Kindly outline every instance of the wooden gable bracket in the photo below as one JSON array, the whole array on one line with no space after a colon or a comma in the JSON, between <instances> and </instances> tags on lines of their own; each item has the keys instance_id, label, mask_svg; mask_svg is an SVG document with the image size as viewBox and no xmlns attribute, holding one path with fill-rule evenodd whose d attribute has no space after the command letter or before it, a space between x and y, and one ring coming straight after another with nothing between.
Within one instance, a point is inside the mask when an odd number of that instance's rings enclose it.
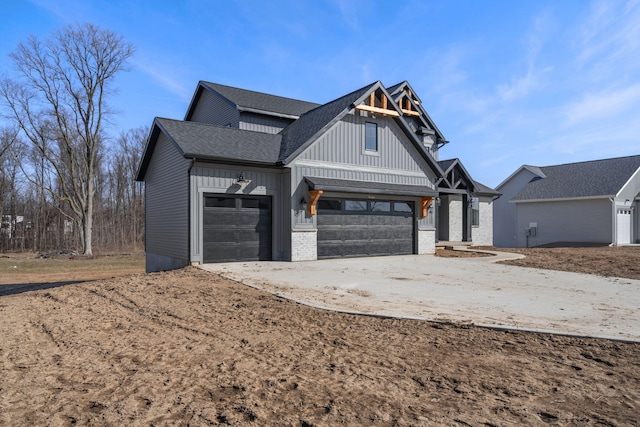
<instances>
[{"instance_id":1,"label":"wooden gable bracket","mask_svg":"<svg viewBox=\"0 0 640 427\"><path fill-rule=\"evenodd\" d=\"M320 197L323 193L323 190L310 190L309 193L309 215L313 217L316 213L316 211L317 203Z\"/></svg>"},{"instance_id":2,"label":"wooden gable bracket","mask_svg":"<svg viewBox=\"0 0 640 427\"><path fill-rule=\"evenodd\" d=\"M432 203L435 199L435 197L430 196L428 197L421 197L420 204L421 208L420 217L423 218L427 216L427 211Z\"/></svg>"},{"instance_id":3,"label":"wooden gable bracket","mask_svg":"<svg viewBox=\"0 0 640 427\"><path fill-rule=\"evenodd\" d=\"M379 114L387 116L400 117L400 113L394 110L388 108L388 101L386 96L383 92L381 95L381 107L375 107L375 91L372 91L369 96L368 104L363 104L355 106L355 109Z\"/></svg>"}]
</instances>

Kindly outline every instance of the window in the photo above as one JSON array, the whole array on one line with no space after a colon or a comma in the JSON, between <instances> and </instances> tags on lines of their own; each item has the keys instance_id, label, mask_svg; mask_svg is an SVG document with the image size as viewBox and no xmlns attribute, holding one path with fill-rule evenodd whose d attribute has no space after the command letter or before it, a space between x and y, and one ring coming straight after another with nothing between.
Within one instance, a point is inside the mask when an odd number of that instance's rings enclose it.
<instances>
[{"instance_id":1,"label":"window","mask_svg":"<svg viewBox=\"0 0 640 427\"><path fill-rule=\"evenodd\" d=\"M406 202L394 202L394 212L411 213L413 212L412 206L410 203Z\"/></svg>"},{"instance_id":2,"label":"window","mask_svg":"<svg viewBox=\"0 0 640 427\"><path fill-rule=\"evenodd\" d=\"M345 210L348 211L367 211L367 202L363 200L345 200Z\"/></svg>"},{"instance_id":3,"label":"window","mask_svg":"<svg viewBox=\"0 0 640 427\"><path fill-rule=\"evenodd\" d=\"M216 207L231 208L235 208L235 198L231 197L225 197L205 196L205 207Z\"/></svg>"},{"instance_id":4,"label":"window","mask_svg":"<svg viewBox=\"0 0 640 427\"><path fill-rule=\"evenodd\" d=\"M341 210L341 204L340 200L328 199L320 199L317 205L319 210L337 210L337 211Z\"/></svg>"},{"instance_id":5,"label":"window","mask_svg":"<svg viewBox=\"0 0 640 427\"><path fill-rule=\"evenodd\" d=\"M472 226L479 226L479 200L476 196L471 199L472 219Z\"/></svg>"},{"instance_id":6,"label":"window","mask_svg":"<svg viewBox=\"0 0 640 427\"><path fill-rule=\"evenodd\" d=\"M378 150L377 127L377 123L365 122L365 151L372 151L377 152Z\"/></svg>"},{"instance_id":7,"label":"window","mask_svg":"<svg viewBox=\"0 0 640 427\"><path fill-rule=\"evenodd\" d=\"M371 211L374 212L391 212L391 202L383 201L372 201L371 204Z\"/></svg>"}]
</instances>

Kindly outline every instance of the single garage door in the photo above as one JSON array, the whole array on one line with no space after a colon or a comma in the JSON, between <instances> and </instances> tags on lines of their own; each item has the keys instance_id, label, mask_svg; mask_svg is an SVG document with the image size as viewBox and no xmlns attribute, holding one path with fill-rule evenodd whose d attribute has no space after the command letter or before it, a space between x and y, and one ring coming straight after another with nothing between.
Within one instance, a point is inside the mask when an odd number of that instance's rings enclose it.
<instances>
[{"instance_id":1,"label":"single garage door","mask_svg":"<svg viewBox=\"0 0 640 427\"><path fill-rule=\"evenodd\" d=\"M618 245L631 243L631 227L632 209L617 209L617 243Z\"/></svg>"},{"instance_id":2,"label":"single garage door","mask_svg":"<svg viewBox=\"0 0 640 427\"><path fill-rule=\"evenodd\" d=\"M321 198L318 203L317 225L318 229L318 258L356 257L409 254L414 254L414 203L401 201Z\"/></svg>"},{"instance_id":3,"label":"single garage door","mask_svg":"<svg viewBox=\"0 0 640 427\"><path fill-rule=\"evenodd\" d=\"M271 260L272 238L272 219L271 198L267 196L244 196L209 194L205 194L204 198L203 229L203 258L205 263L254 260Z\"/></svg>"}]
</instances>

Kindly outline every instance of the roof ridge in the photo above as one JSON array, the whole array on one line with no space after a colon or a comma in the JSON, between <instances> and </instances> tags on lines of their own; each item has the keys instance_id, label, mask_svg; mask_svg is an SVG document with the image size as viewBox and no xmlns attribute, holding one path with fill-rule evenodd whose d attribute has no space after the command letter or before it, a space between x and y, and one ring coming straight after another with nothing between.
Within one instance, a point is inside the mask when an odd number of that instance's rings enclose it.
<instances>
[{"instance_id":1,"label":"roof ridge","mask_svg":"<svg viewBox=\"0 0 640 427\"><path fill-rule=\"evenodd\" d=\"M610 158L601 159L587 160L576 162L561 163L561 164L542 166L536 166L526 164L522 166L531 166L541 168L558 167L563 166L576 165L590 163L596 163L600 162L617 160L628 159L636 157L640 158L640 154L636 155L623 156Z\"/></svg>"},{"instance_id":2,"label":"roof ridge","mask_svg":"<svg viewBox=\"0 0 640 427\"><path fill-rule=\"evenodd\" d=\"M297 98L295 98L264 92L248 89L232 86L222 84L218 83L201 80L200 82L208 85L212 85L219 86L231 89L236 90L262 95L266 95L279 98L284 99L301 102L312 104L323 105L316 102L309 101Z\"/></svg>"}]
</instances>

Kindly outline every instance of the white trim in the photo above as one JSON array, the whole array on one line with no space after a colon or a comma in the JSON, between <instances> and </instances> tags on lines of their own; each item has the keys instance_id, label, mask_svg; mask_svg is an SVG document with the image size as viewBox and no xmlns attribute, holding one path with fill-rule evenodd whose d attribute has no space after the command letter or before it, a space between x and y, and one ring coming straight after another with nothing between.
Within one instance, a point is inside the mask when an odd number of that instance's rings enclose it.
<instances>
[{"instance_id":1,"label":"white trim","mask_svg":"<svg viewBox=\"0 0 640 427\"><path fill-rule=\"evenodd\" d=\"M627 181L620 189L616 195L616 197L620 197L620 195L633 180L636 179L637 176L640 175L640 168L638 168L631 176Z\"/></svg>"},{"instance_id":2,"label":"white trim","mask_svg":"<svg viewBox=\"0 0 640 427\"><path fill-rule=\"evenodd\" d=\"M541 199L519 200L510 200L509 203L515 203L513 204L522 203L532 203L547 202L570 201L590 200L599 199L610 199L616 197L613 195L602 195L598 196L579 197L557 198Z\"/></svg>"},{"instance_id":3,"label":"white trim","mask_svg":"<svg viewBox=\"0 0 640 427\"><path fill-rule=\"evenodd\" d=\"M281 113L263 110L247 107L237 106L238 111L243 112L255 113L263 115L279 117L284 118L297 120L300 116Z\"/></svg>"},{"instance_id":4,"label":"white trim","mask_svg":"<svg viewBox=\"0 0 640 427\"><path fill-rule=\"evenodd\" d=\"M530 165L523 165L510 175L504 180L496 187L496 191L504 185L520 172L523 170L527 170L533 174L542 178L546 178L546 176L539 167Z\"/></svg>"},{"instance_id":5,"label":"white trim","mask_svg":"<svg viewBox=\"0 0 640 427\"><path fill-rule=\"evenodd\" d=\"M305 160L299 160L294 162L295 166L308 167L336 170L359 172L403 176L419 177L428 179L432 185L433 183L430 177L424 173L414 171L372 167L365 167L357 165L328 163L323 161Z\"/></svg>"}]
</instances>

